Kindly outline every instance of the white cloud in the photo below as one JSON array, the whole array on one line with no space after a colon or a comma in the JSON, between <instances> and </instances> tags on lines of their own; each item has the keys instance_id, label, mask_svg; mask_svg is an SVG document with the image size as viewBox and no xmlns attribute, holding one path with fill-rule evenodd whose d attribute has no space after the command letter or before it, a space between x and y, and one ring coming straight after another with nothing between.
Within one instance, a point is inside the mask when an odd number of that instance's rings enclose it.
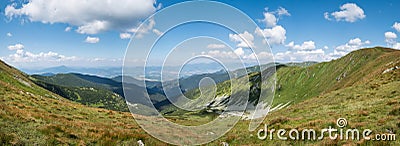
<instances>
[{"instance_id":1,"label":"white cloud","mask_svg":"<svg viewBox=\"0 0 400 146\"><path fill-rule=\"evenodd\" d=\"M369 44L369 41L368 40L364 42L361 42L363 41L359 38L357 38L349 40L348 44L351 46L360 46L364 44Z\"/></svg>"},{"instance_id":2,"label":"white cloud","mask_svg":"<svg viewBox=\"0 0 400 146\"><path fill-rule=\"evenodd\" d=\"M66 32L70 32L72 29L72 27L67 27L63 30Z\"/></svg>"},{"instance_id":3,"label":"white cloud","mask_svg":"<svg viewBox=\"0 0 400 146\"><path fill-rule=\"evenodd\" d=\"M123 39L130 39L132 35L129 33L120 33L120 38Z\"/></svg>"},{"instance_id":4,"label":"white cloud","mask_svg":"<svg viewBox=\"0 0 400 146\"><path fill-rule=\"evenodd\" d=\"M392 48L396 49L400 49L400 43L398 42L394 44L393 43Z\"/></svg>"},{"instance_id":5,"label":"white cloud","mask_svg":"<svg viewBox=\"0 0 400 146\"><path fill-rule=\"evenodd\" d=\"M96 34L100 32L104 31L108 29L110 24L108 23L110 22L105 21L101 21L95 20L95 21L88 23L78 27L79 28L75 31L82 34Z\"/></svg>"},{"instance_id":6,"label":"white cloud","mask_svg":"<svg viewBox=\"0 0 400 146\"><path fill-rule=\"evenodd\" d=\"M276 26L277 22L277 17L276 19L275 15L270 12L265 12L264 15L263 23L264 21L267 27L271 27Z\"/></svg>"},{"instance_id":7,"label":"white cloud","mask_svg":"<svg viewBox=\"0 0 400 146\"><path fill-rule=\"evenodd\" d=\"M328 49L327 45L322 48L316 48L315 42L310 40L311 41L306 41L301 44L295 44L293 41L284 46L291 48L288 50L290 51L283 52L279 52L275 54L275 59L278 61L301 62L306 61L318 61L318 62L322 61L326 61L332 59L327 55L326 55L324 50Z\"/></svg>"},{"instance_id":8,"label":"white cloud","mask_svg":"<svg viewBox=\"0 0 400 146\"><path fill-rule=\"evenodd\" d=\"M229 37L231 41L236 42L238 43L237 47L253 48L255 47L254 44L254 36L248 32L246 30L244 33L240 34L229 34Z\"/></svg>"},{"instance_id":9,"label":"white cloud","mask_svg":"<svg viewBox=\"0 0 400 146\"><path fill-rule=\"evenodd\" d=\"M284 9L286 8L281 7L280 6L276 12L278 16L284 16L284 15L288 16L292 15L287 11L289 10Z\"/></svg>"},{"instance_id":10,"label":"white cloud","mask_svg":"<svg viewBox=\"0 0 400 146\"><path fill-rule=\"evenodd\" d=\"M97 43L101 40L97 37L93 37L87 36L87 38L85 40L86 43Z\"/></svg>"},{"instance_id":11,"label":"white cloud","mask_svg":"<svg viewBox=\"0 0 400 146\"><path fill-rule=\"evenodd\" d=\"M333 20L329 17L329 13L327 12L324 13L324 18L330 21L331 20Z\"/></svg>"},{"instance_id":12,"label":"white cloud","mask_svg":"<svg viewBox=\"0 0 400 146\"><path fill-rule=\"evenodd\" d=\"M320 62L321 61L325 61L330 60L330 56L326 55L324 50L322 49L313 49L315 50L311 50L305 51L306 50L289 51L276 53L274 56L276 61L291 62L297 62L312 61L316 61Z\"/></svg>"},{"instance_id":13,"label":"white cloud","mask_svg":"<svg viewBox=\"0 0 400 146\"><path fill-rule=\"evenodd\" d=\"M9 31L6 35L6 36L11 37L13 36Z\"/></svg>"},{"instance_id":14,"label":"white cloud","mask_svg":"<svg viewBox=\"0 0 400 146\"><path fill-rule=\"evenodd\" d=\"M392 27L393 28L399 32L400 32L400 23L396 22L395 22Z\"/></svg>"},{"instance_id":15,"label":"white cloud","mask_svg":"<svg viewBox=\"0 0 400 146\"><path fill-rule=\"evenodd\" d=\"M330 20L331 20L330 15L334 17L336 20L337 21L341 21L354 22L358 20L364 19L367 16L364 14L364 10L355 4L353 3L346 3L340 7L340 11L333 12L329 14L330 13L325 12L324 15L325 19Z\"/></svg>"},{"instance_id":16,"label":"white cloud","mask_svg":"<svg viewBox=\"0 0 400 146\"><path fill-rule=\"evenodd\" d=\"M225 48L227 47L223 44L211 44L207 45L207 48L210 49L220 49Z\"/></svg>"},{"instance_id":17,"label":"white cloud","mask_svg":"<svg viewBox=\"0 0 400 146\"><path fill-rule=\"evenodd\" d=\"M15 53L0 58L7 63L20 68L33 68L37 69L49 67L54 66L64 65L76 67L95 67L100 66L102 67L107 66L107 67L114 66L119 66L123 63L121 58L81 58L74 56L68 56L57 53L52 51L35 53L23 50L16 50ZM126 60L132 63L138 62L133 60Z\"/></svg>"},{"instance_id":18,"label":"white cloud","mask_svg":"<svg viewBox=\"0 0 400 146\"><path fill-rule=\"evenodd\" d=\"M343 45L341 45L335 48L335 50L342 51L346 51L348 52L356 50L361 48L363 45L370 44L370 40L369 42L368 40L363 42L360 38L357 38L349 40L349 42Z\"/></svg>"},{"instance_id":19,"label":"white cloud","mask_svg":"<svg viewBox=\"0 0 400 146\"><path fill-rule=\"evenodd\" d=\"M226 61L233 62L241 62L241 60L238 58L240 57L244 61L248 63L256 61L256 59L263 61L268 61L268 62L272 61L272 57L273 57L272 53L266 52L261 52L257 54L253 52L254 53L246 53L243 48L238 48L233 51L227 51L213 50L206 52L202 52L201 55L205 55Z\"/></svg>"},{"instance_id":20,"label":"white cloud","mask_svg":"<svg viewBox=\"0 0 400 146\"><path fill-rule=\"evenodd\" d=\"M160 36L164 33L162 32L161 31L157 29L153 29L152 31L154 31L152 32L159 36Z\"/></svg>"},{"instance_id":21,"label":"white cloud","mask_svg":"<svg viewBox=\"0 0 400 146\"><path fill-rule=\"evenodd\" d=\"M144 23L140 28L134 28L127 30L128 32L135 33L135 38L142 38L145 34L149 34L147 33L152 30L153 32L154 33L158 35L157 33L162 33L158 30L153 29L156 23L154 19L149 19L147 24Z\"/></svg>"},{"instance_id":22,"label":"white cloud","mask_svg":"<svg viewBox=\"0 0 400 146\"><path fill-rule=\"evenodd\" d=\"M264 29L262 30L258 28L255 31L255 33L259 36L265 36L269 43L270 44L284 44L284 43L286 39L286 31L282 26L278 25L270 29Z\"/></svg>"},{"instance_id":23,"label":"white cloud","mask_svg":"<svg viewBox=\"0 0 400 146\"><path fill-rule=\"evenodd\" d=\"M391 32L387 32L383 35L385 35L385 41L389 47L396 49L400 49L400 43L396 41L397 37L397 35L395 33Z\"/></svg>"},{"instance_id":24,"label":"white cloud","mask_svg":"<svg viewBox=\"0 0 400 146\"><path fill-rule=\"evenodd\" d=\"M5 58L5 60L10 61L8 62L21 63L36 62L40 61L44 62L53 61L60 61L75 60L76 58L77 57L73 56L68 57L51 51L47 52L48 53L43 52L36 54L27 51L21 50L15 50L17 51L13 54L12 54Z\"/></svg>"},{"instance_id":25,"label":"white cloud","mask_svg":"<svg viewBox=\"0 0 400 146\"><path fill-rule=\"evenodd\" d=\"M287 45L285 46L291 48L291 49L300 50L304 50L302 51L307 50L305 51L309 50L312 50L316 48L315 43L316 42L310 41L303 42L303 44L299 45L295 45L293 41L291 42Z\"/></svg>"},{"instance_id":26,"label":"white cloud","mask_svg":"<svg viewBox=\"0 0 400 146\"><path fill-rule=\"evenodd\" d=\"M330 53L330 57L331 56L334 58L338 58L344 56L348 53L350 52L343 51L339 51L335 49L333 53Z\"/></svg>"},{"instance_id":27,"label":"white cloud","mask_svg":"<svg viewBox=\"0 0 400 146\"><path fill-rule=\"evenodd\" d=\"M392 43L394 41L396 41L394 40L398 37L397 36L395 33L391 32L385 32L384 36L385 34L385 41L388 43Z\"/></svg>"},{"instance_id":28,"label":"white cloud","mask_svg":"<svg viewBox=\"0 0 400 146\"><path fill-rule=\"evenodd\" d=\"M66 1L62 0L31 0L27 3L19 7L15 3L7 6L5 9L5 15L10 19L17 17L22 16L30 21L34 22L51 23L49 24L58 23L66 23L72 26L77 26L78 28L76 31L80 33L91 34L95 34L104 31L113 30L124 31L136 27L140 22L140 21L154 13L158 9L155 4L155 0L121 0L117 2L108 1L88 0L83 1L81 0L70 0Z\"/></svg>"},{"instance_id":29,"label":"white cloud","mask_svg":"<svg viewBox=\"0 0 400 146\"><path fill-rule=\"evenodd\" d=\"M16 45L11 45L7 47L9 50L20 50L24 49L24 45L20 44L14 44Z\"/></svg>"},{"instance_id":30,"label":"white cloud","mask_svg":"<svg viewBox=\"0 0 400 146\"><path fill-rule=\"evenodd\" d=\"M260 21L264 22L267 27L273 27L277 25L277 21L278 22L280 17L285 16L290 16L290 13L285 8L281 7L280 7L275 11L269 12L267 7L266 9L265 7L266 11L266 12L263 13L264 17L265 18L262 20Z\"/></svg>"},{"instance_id":31,"label":"white cloud","mask_svg":"<svg viewBox=\"0 0 400 146\"><path fill-rule=\"evenodd\" d=\"M239 56L243 56L245 53L243 50L243 48L236 48L238 49L234 50L234 53Z\"/></svg>"},{"instance_id":32,"label":"white cloud","mask_svg":"<svg viewBox=\"0 0 400 146\"><path fill-rule=\"evenodd\" d=\"M286 39L286 31L284 27L280 25L277 25L277 24L279 20L282 16L290 16L291 14L285 8L281 7L280 7L275 11L269 12L267 7L266 9L265 7L266 12L262 13L264 14L264 19L262 20L261 21L265 23L266 27L265 29L256 28L255 32L254 32L257 36L264 37L265 37L270 45L277 45L284 44L284 42ZM266 44L266 41L264 40L263 39L263 43Z\"/></svg>"},{"instance_id":33,"label":"white cloud","mask_svg":"<svg viewBox=\"0 0 400 146\"><path fill-rule=\"evenodd\" d=\"M330 54L331 56L336 58L339 57L343 56L350 52L355 50L360 49L371 43L369 40L363 42L360 38L355 38L350 40L346 43L347 44L337 46L334 51L334 52Z\"/></svg>"},{"instance_id":34,"label":"white cloud","mask_svg":"<svg viewBox=\"0 0 400 146\"><path fill-rule=\"evenodd\" d=\"M272 53L266 52L261 52L257 54L253 52L254 53L252 53L248 55L244 55L243 58L244 59L246 59L252 61L256 61L258 58L258 60L263 62L264 61L268 61L272 61L273 55ZM264 62L265 63L267 62Z\"/></svg>"},{"instance_id":35,"label":"white cloud","mask_svg":"<svg viewBox=\"0 0 400 146\"><path fill-rule=\"evenodd\" d=\"M202 55L205 55L217 58L224 59L237 59L238 57L234 52L230 51L226 51L214 50L210 50L212 51L205 52L201 52Z\"/></svg>"}]
</instances>

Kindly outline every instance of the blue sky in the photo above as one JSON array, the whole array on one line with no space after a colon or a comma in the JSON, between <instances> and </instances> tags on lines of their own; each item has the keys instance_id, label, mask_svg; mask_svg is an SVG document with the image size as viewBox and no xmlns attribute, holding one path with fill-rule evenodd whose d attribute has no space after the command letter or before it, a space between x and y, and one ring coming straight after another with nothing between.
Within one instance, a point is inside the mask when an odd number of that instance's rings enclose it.
<instances>
[{"instance_id":1,"label":"blue sky","mask_svg":"<svg viewBox=\"0 0 400 146\"><path fill-rule=\"evenodd\" d=\"M108 3L95 0L82 1L72 0L67 2L60 0L33 0L27 1L5 0L0 2L0 58L8 63L19 68L43 68L62 65L88 67L121 66L126 48L132 35L141 33L136 29L141 22L151 15L181 1L175 0L122 0ZM321 61L328 61L342 56L351 51L366 47L382 46L400 49L400 41L397 37L400 33L400 1L396 0L368 1L348 1L305 0L301 1L287 0L278 1L272 0L247 1L225 0L220 1L241 10L251 18L261 29L260 34L264 34L272 47L272 54L278 62ZM211 42L208 46L203 44L203 49L187 51L182 51L218 57L230 56L229 47L233 47L231 51L240 56L250 58L251 52L247 51L246 46L242 46L234 39L233 32L227 31L217 31L221 28L210 28L206 25L194 25L185 27L175 32L171 31L170 37L164 39L165 45L159 48L167 50L180 42L179 38L184 38L188 31L194 36L202 34L206 29L208 34L223 42ZM163 31L157 30L162 26L155 20L154 24L146 24L148 28L144 34L162 35ZM258 36L254 30L248 30L250 36ZM245 39L244 32L238 32ZM254 54L265 58L267 55ZM194 41L192 47L199 46ZM177 56L185 56L183 52ZM235 22L239 25L245 22ZM197 41L204 43L204 39Z\"/></svg>"}]
</instances>

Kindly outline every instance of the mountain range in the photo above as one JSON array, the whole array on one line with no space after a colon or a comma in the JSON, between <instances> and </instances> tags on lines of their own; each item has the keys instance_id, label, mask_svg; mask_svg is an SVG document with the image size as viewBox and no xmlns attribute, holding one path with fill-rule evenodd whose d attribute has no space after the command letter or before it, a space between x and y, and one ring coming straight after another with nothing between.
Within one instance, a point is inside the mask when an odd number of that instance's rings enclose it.
<instances>
[{"instance_id":1,"label":"mountain range","mask_svg":"<svg viewBox=\"0 0 400 146\"><path fill-rule=\"evenodd\" d=\"M73 73L48 75L44 76L36 75L28 75L0 61L0 96L2 101L0 105L0 144L23 145L27 144L40 145L68 144L75 145L129 145L141 139L146 145L167 145L147 134L137 125L129 112L125 112L124 96L121 91L122 77L106 78ZM399 134L400 122L400 51L387 48L375 47L354 51L341 58L329 62L296 64L276 64L276 71L261 70L262 72L273 73L276 77L276 84L272 106L272 110L262 124L268 124L269 128L282 128L286 129L297 128L312 128L319 130L328 126L336 126L337 118L346 118L348 122L347 128L372 129L374 133L389 133ZM208 145L220 145L222 141L234 145L254 145L258 144L279 145L383 145L399 145L400 141L352 141L323 139L319 141L285 141L275 140L261 141L255 136L257 133L248 131L249 120L242 119L229 133ZM194 125L207 122L215 118L214 112L219 111L227 103L211 101L205 104L199 104L204 110L197 112L182 111L172 106L161 97L152 104L164 103L158 109L171 121L188 125ZM219 75L214 74L216 79L217 95L215 99L224 98L229 99L231 95L230 82L235 79L240 80L243 76L229 80L225 78L226 72ZM181 79L193 84L182 90L188 98L195 99L200 97L198 82L206 75L198 75ZM255 69L247 76L250 80L250 101L256 101L260 90L260 70ZM163 96L163 92L160 88L160 83L154 82L145 88L155 94ZM143 116L145 120L151 121L150 117ZM138 81L133 78L132 83Z\"/></svg>"}]
</instances>

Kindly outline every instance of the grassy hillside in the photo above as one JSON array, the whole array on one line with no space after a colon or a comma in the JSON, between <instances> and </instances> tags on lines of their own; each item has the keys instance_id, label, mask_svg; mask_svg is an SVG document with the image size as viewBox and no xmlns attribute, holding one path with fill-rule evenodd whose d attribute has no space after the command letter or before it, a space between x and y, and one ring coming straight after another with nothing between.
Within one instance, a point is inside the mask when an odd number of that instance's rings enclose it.
<instances>
[{"instance_id":1,"label":"grassy hillside","mask_svg":"<svg viewBox=\"0 0 400 146\"><path fill-rule=\"evenodd\" d=\"M324 140L316 141L306 141L300 140L296 141L288 140L287 141L277 140L276 135L274 140L261 140L257 139L256 132L249 132L243 129L248 129L248 121L243 121L236 125L234 129L218 141L229 141L230 144L235 145L245 144L252 145L272 145L276 144L283 145L371 145L400 145L400 140L398 139L400 126L400 69L390 70L396 66L400 66L400 55L398 50L396 53L386 55L398 58L383 66L391 71L382 74L383 70L379 70L380 73L372 78L363 80L362 83L344 88L332 91L328 93L301 101L288 107L269 114L266 118L262 125L267 124L269 129L278 129L282 128L288 131L293 128L300 129L308 129L312 128L319 132L324 128L332 127L337 129L336 122L337 118L347 118L348 124L344 129L356 128L362 130L367 128L372 130L374 134L388 134L391 130L396 136L396 141L369 141L363 140L359 141L329 140L326 135Z\"/></svg>"},{"instance_id":2,"label":"grassy hillside","mask_svg":"<svg viewBox=\"0 0 400 146\"><path fill-rule=\"evenodd\" d=\"M93 108L71 101L44 89L36 85L30 80L28 76L9 66L0 61L0 145L49 145L62 144L85 145L95 145L136 144L136 140L141 140L150 145L166 145L161 142L153 138L148 135L136 125L135 121L129 112L119 112L97 108Z\"/></svg>"},{"instance_id":3,"label":"grassy hillside","mask_svg":"<svg viewBox=\"0 0 400 146\"><path fill-rule=\"evenodd\" d=\"M372 48L357 50L343 57L333 61L316 64L308 67L298 67L294 66L281 68L277 72L277 88L274 100L274 104L284 103L288 102L297 103L306 99L334 91L340 89L356 85L364 84L370 81L370 79L374 78L382 73L385 69L389 68L388 63L399 61L400 51L391 49L376 47L378 48Z\"/></svg>"}]
</instances>

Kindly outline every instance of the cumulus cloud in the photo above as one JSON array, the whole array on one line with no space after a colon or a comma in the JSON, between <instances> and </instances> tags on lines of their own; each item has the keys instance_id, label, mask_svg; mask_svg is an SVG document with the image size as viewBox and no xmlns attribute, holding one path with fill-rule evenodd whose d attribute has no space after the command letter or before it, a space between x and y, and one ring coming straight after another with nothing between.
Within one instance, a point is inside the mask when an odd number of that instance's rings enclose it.
<instances>
[{"instance_id":1,"label":"cumulus cloud","mask_svg":"<svg viewBox=\"0 0 400 146\"><path fill-rule=\"evenodd\" d=\"M6 36L11 37L13 36L9 31L6 35Z\"/></svg>"},{"instance_id":2,"label":"cumulus cloud","mask_svg":"<svg viewBox=\"0 0 400 146\"><path fill-rule=\"evenodd\" d=\"M134 28L127 30L127 32L134 33L135 33L135 38L141 38L146 34L147 34L151 31L153 31L153 33L161 35L163 33L156 29L154 29L154 27L156 23L154 19L149 19L148 23L144 23L140 28Z\"/></svg>"},{"instance_id":3,"label":"cumulus cloud","mask_svg":"<svg viewBox=\"0 0 400 146\"><path fill-rule=\"evenodd\" d=\"M330 60L330 58L327 54L326 55L324 50L327 50L328 47L326 46L317 49L315 42L310 40L311 41L306 41L301 44L295 44L294 41L291 42L284 46L290 48L288 51L284 52L280 52L276 53L274 57L278 61L300 62L307 61L319 61L317 62Z\"/></svg>"},{"instance_id":4,"label":"cumulus cloud","mask_svg":"<svg viewBox=\"0 0 400 146\"><path fill-rule=\"evenodd\" d=\"M398 42L394 44L393 43L392 48L396 49L400 49L400 43Z\"/></svg>"},{"instance_id":5,"label":"cumulus cloud","mask_svg":"<svg viewBox=\"0 0 400 146\"><path fill-rule=\"evenodd\" d=\"M330 21L331 20L332 20L330 17L328 12L326 12L325 11L324 16L325 19Z\"/></svg>"},{"instance_id":6,"label":"cumulus cloud","mask_svg":"<svg viewBox=\"0 0 400 146\"><path fill-rule=\"evenodd\" d=\"M8 55L9 56L0 57L0 59L8 63L18 67L25 68L42 68L61 65L74 66L86 67L90 66L94 67L95 66L114 66L122 63L122 58L81 58L74 56L69 56L63 55L53 51L35 53L20 49L22 50L15 50L15 53ZM133 63L138 62L139 61L133 60L126 60Z\"/></svg>"},{"instance_id":7,"label":"cumulus cloud","mask_svg":"<svg viewBox=\"0 0 400 146\"><path fill-rule=\"evenodd\" d=\"M387 32L383 35L385 35L385 41L389 47L391 47L395 49L400 49L400 43L396 41L397 37L397 35L395 33L391 32Z\"/></svg>"},{"instance_id":8,"label":"cumulus cloud","mask_svg":"<svg viewBox=\"0 0 400 146\"><path fill-rule=\"evenodd\" d=\"M371 43L372 42L368 41L369 40L363 41L359 38L355 38L350 40L346 43L347 44L337 46L334 51L334 52L330 54L333 57L340 57L345 55L350 52L355 50L360 49Z\"/></svg>"},{"instance_id":9,"label":"cumulus cloud","mask_svg":"<svg viewBox=\"0 0 400 146\"><path fill-rule=\"evenodd\" d=\"M283 52L279 52L274 55L276 61L284 61L295 62L312 61L316 61L320 62L321 61L325 61L330 59L328 55L326 55L324 50L322 49L315 49L313 50L309 50L307 51L303 50L289 51Z\"/></svg>"},{"instance_id":10,"label":"cumulus cloud","mask_svg":"<svg viewBox=\"0 0 400 146\"><path fill-rule=\"evenodd\" d=\"M256 28L255 33L259 36L263 36L268 40L269 44L284 44L284 43L286 39L286 31L282 26L278 25L272 28L268 29L270 28L264 29Z\"/></svg>"},{"instance_id":11,"label":"cumulus cloud","mask_svg":"<svg viewBox=\"0 0 400 146\"><path fill-rule=\"evenodd\" d=\"M284 27L278 24L279 19L283 16L290 16L291 14L285 8L281 7L274 11L268 11L268 8L265 8L266 12L263 13L265 18L260 21L265 23L266 27L265 29L256 28L255 32L254 32L257 36L264 37L266 38L270 45L278 45L283 44L286 39L286 31ZM266 42L264 39L263 43L266 44Z\"/></svg>"},{"instance_id":12,"label":"cumulus cloud","mask_svg":"<svg viewBox=\"0 0 400 146\"><path fill-rule=\"evenodd\" d=\"M393 28L398 32L400 32L400 23L396 22L395 22L392 27Z\"/></svg>"},{"instance_id":13,"label":"cumulus cloud","mask_svg":"<svg viewBox=\"0 0 400 146\"><path fill-rule=\"evenodd\" d=\"M225 48L227 47L223 44L209 44L209 46L208 44L206 48L211 49L220 49Z\"/></svg>"},{"instance_id":14,"label":"cumulus cloud","mask_svg":"<svg viewBox=\"0 0 400 146\"><path fill-rule=\"evenodd\" d=\"M290 16L291 14L287 11L289 10L284 9L286 8L280 7L279 7L276 12L278 16Z\"/></svg>"},{"instance_id":15,"label":"cumulus cloud","mask_svg":"<svg viewBox=\"0 0 400 146\"><path fill-rule=\"evenodd\" d=\"M358 20L364 19L367 16L364 14L364 10L355 4L353 3L346 3L340 7L340 11L333 12L329 14L330 13L326 12L324 14L325 19L330 20L332 20L330 16L332 16L337 21L341 21L354 22Z\"/></svg>"},{"instance_id":16,"label":"cumulus cloud","mask_svg":"<svg viewBox=\"0 0 400 146\"><path fill-rule=\"evenodd\" d=\"M20 44L17 44L13 45L9 45L7 48L10 50L20 50L24 49L24 45Z\"/></svg>"},{"instance_id":17,"label":"cumulus cloud","mask_svg":"<svg viewBox=\"0 0 400 146\"><path fill-rule=\"evenodd\" d=\"M134 28L126 30L126 32L120 33L120 38L123 39L127 39L132 37L132 33L136 35L133 36L136 38L142 38L144 35L150 33L148 32L152 32L158 36L160 36L164 33L163 32L155 28L154 27L156 23L154 19L149 19L147 23L143 23L141 27L139 28Z\"/></svg>"},{"instance_id":18,"label":"cumulus cloud","mask_svg":"<svg viewBox=\"0 0 400 146\"><path fill-rule=\"evenodd\" d=\"M66 1L62 0L31 0L19 7L16 3L6 6L4 11L6 16L10 19L22 16L23 19L27 19L32 22L52 23L66 23L72 26L78 26L77 32L85 34L95 34L104 31L112 30L125 31L136 27L140 22L140 21L154 13L157 9L156 2L153 0L121 0L117 2L92 0L70 0Z\"/></svg>"},{"instance_id":19,"label":"cumulus cloud","mask_svg":"<svg viewBox=\"0 0 400 146\"><path fill-rule=\"evenodd\" d=\"M243 56L245 53L243 49L244 48L238 48L234 50L234 53L239 56Z\"/></svg>"},{"instance_id":20,"label":"cumulus cloud","mask_svg":"<svg viewBox=\"0 0 400 146\"><path fill-rule=\"evenodd\" d=\"M395 39L397 38L397 35L395 33L391 32L385 32L384 36L385 34L385 41L388 43L394 43L392 42L396 40Z\"/></svg>"},{"instance_id":21,"label":"cumulus cloud","mask_svg":"<svg viewBox=\"0 0 400 146\"><path fill-rule=\"evenodd\" d=\"M310 41L303 42L301 45L295 45L293 41L291 42L285 46L290 48L292 48L290 49L305 51L312 50L316 48L315 43L316 42Z\"/></svg>"},{"instance_id":22,"label":"cumulus cloud","mask_svg":"<svg viewBox=\"0 0 400 146\"><path fill-rule=\"evenodd\" d=\"M213 50L206 52L202 52L201 55L205 55L213 57L219 59L232 62L241 62L241 60L239 60L239 57L248 63L253 62L254 62L258 59L259 60L265 61L264 60L268 61L272 61L273 54L268 52L261 52L257 54L253 52L251 53L246 53L243 48L238 48L233 51L229 51Z\"/></svg>"},{"instance_id":23,"label":"cumulus cloud","mask_svg":"<svg viewBox=\"0 0 400 146\"><path fill-rule=\"evenodd\" d=\"M98 34L96 33L101 32L107 30L110 26L109 22L105 21L103 21L95 20L95 21L88 23L78 27L79 28L75 31L82 34Z\"/></svg>"},{"instance_id":24,"label":"cumulus cloud","mask_svg":"<svg viewBox=\"0 0 400 146\"><path fill-rule=\"evenodd\" d=\"M238 54L237 56L234 52L230 51L225 51L215 50L211 50L207 52L203 52L205 51L201 52L202 55L205 55L221 59L236 59L238 58Z\"/></svg>"},{"instance_id":25,"label":"cumulus cloud","mask_svg":"<svg viewBox=\"0 0 400 146\"><path fill-rule=\"evenodd\" d=\"M267 27L272 27L276 25L277 23L277 19L274 14L273 14L270 12L265 12L264 15L263 23L264 21Z\"/></svg>"},{"instance_id":26,"label":"cumulus cloud","mask_svg":"<svg viewBox=\"0 0 400 146\"><path fill-rule=\"evenodd\" d=\"M257 54L253 52L254 53L252 53L248 55L244 55L243 58L244 59L252 61L260 60L263 61L261 60L268 61L272 61L273 55L272 53L266 52L261 52Z\"/></svg>"},{"instance_id":27,"label":"cumulus cloud","mask_svg":"<svg viewBox=\"0 0 400 146\"><path fill-rule=\"evenodd\" d=\"M123 39L130 39L132 35L129 33L120 33L120 38Z\"/></svg>"},{"instance_id":28,"label":"cumulus cloud","mask_svg":"<svg viewBox=\"0 0 400 146\"><path fill-rule=\"evenodd\" d=\"M364 41L359 38L353 38L355 39L350 39L348 42L343 45L338 45L340 46L335 47L332 53L327 53L324 51L329 49L328 45L321 48L317 48L315 42L311 41L306 41L301 44L296 44L293 42L291 42L284 46L291 48L289 49L292 49L285 52L280 52L276 53L274 57L278 61L300 62L305 61L327 61L344 56L345 55L352 51L362 48L371 43L370 41L366 40Z\"/></svg>"},{"instance_id":29,"label":"cumulus cloud","mask_svg":"<svg viewBox=\"0 0 400 146\"><path fill-rule=\"evenodd\" d=\"M254 48L255 48L254 43L254 36L250 33L246 31L244 33L240 34L229 34L229 39L234 42L238 43L237 46L237 47Z\"/></svg>"},{"instance_id":30,"label":"cumulus cloud","mask_svg":"<svg viewBox=\"0 0 400 146\"><path fill-rule=\"evenodd\" d=\"M93 37L87 36L87 38L85 40L86 43L97 43L101 40L97 37Z\"/></svg>"},{"instance_id":31,"label":"cumulus cloud","mask_svg":"<svg viewBox=\"0 0 400 146\"><path fill-rule=\"evenodd\" d=\"M280 17L285 16L290 16L290 13L285 8L281 7L280 7L275 11L268 11L268 8L264 8L266 9L266 12L263 13L264 17L265 18L260 21L264 22L267 27L273 27L277 25L277 21L278 22Z\"/></svg>"},{"instance_id":32,"label":"cumulus cloud","mask_svg":"<svg viewBox=\"0 0 400 146\"><path fill-rule=\"evenodd\" d=\"M52 61L62 61L73 60L77 58L74 56L72 56L68 57L51 51L47 52L48 53L43 52L36 54L26 51L19 49L21 50L15 50L17 51L13 54L12 54L5 58L7 61L15 63L21 63L36 62L41 61L45 62Z\"/></svg>"}]
</instances>

